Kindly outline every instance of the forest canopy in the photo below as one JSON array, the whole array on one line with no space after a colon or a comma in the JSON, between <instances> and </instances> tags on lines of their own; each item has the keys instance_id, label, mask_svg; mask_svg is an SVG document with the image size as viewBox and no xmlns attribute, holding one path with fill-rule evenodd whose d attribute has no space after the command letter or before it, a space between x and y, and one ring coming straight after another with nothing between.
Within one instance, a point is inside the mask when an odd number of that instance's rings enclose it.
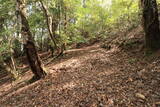
<instances>
[{"instance_id":1,"label":"forest canopy","mask_svg":"<svg viewBox=\"0 0 160 107\"><path fill-rule=\"evenodd\" d=\"M82 0L42 0L43 4L46 6L49 13L49 15L53 17L57 25L55 33L60 36L55 37L60 41L68 44L86 42L94 38L100 37L101 38L105 38L109 35L114 35L115 33L120 31L123 32L136 26L139 25L139 18L138 0ZM12 0L0 0L0 14L1 12L0 21L0 34L1 46L0 50L1 56L6 56L0 59L2 60L6 58L5 57L9 56L9 46L10 40L13 40L13 44L12 48L20 54L23 49L23 39L20 32L20 18L18 15L16 1ZM48 44L44 42L48 41L49 44L53 45L48 38L49 34L47 30L46 18L40 2L41 0L26 0L27 4L27 16L31 31L33 34L36 45L40 50L45 50ZM60 43L56 43L59 45Z\"/></svg>"}]
</instances>

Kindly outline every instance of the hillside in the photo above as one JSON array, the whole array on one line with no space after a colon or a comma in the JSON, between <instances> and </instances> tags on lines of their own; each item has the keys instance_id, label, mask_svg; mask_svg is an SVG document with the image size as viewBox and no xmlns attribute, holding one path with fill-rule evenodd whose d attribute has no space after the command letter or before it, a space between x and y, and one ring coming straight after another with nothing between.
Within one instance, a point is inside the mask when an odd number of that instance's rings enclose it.
<instances>
[{"instance_id":1,"label":"hillside","mask_svg":"<svg viewBox=\"0 0 160 107\"><path fill-rule=\"evenodd\" d=\"M63 56L57 59L52 60L51 58L46 59L47 55L44 55L44 59L45 66L48 72L48 76L43 79L30 84L28 81L32 76L32 72L23 69L24 72L22 78L14 82L7 81L3 81L0 85L0 103L1 107L67 107L156 107L160 106L160 58L159 51L153 54L149 53L145 53L143 46L143 39L144 35L141 27L138 27L129 32L130 33L115 35L114 37L110 37L105 40L86 47L82 47L78 49L67 50ZM1 79L5 80L5 76Z\"/></svg>"}]
</instances>

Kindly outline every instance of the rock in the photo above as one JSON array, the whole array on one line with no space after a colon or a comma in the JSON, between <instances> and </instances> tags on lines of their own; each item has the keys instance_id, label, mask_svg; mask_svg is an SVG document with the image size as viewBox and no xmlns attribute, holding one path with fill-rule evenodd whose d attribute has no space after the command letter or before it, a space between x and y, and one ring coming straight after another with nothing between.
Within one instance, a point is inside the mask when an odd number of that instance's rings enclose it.
<instances>
[{"instance_id":1,"label":"rock","mask_svg":"<svg viewBox=\"0 0 160 107\"><path fill-rule=\"evenodd\" d=\"M145 100L147 98L145 96L139 93L136 93L135 95L137 98Z\"/></svg>"}]
</instances>

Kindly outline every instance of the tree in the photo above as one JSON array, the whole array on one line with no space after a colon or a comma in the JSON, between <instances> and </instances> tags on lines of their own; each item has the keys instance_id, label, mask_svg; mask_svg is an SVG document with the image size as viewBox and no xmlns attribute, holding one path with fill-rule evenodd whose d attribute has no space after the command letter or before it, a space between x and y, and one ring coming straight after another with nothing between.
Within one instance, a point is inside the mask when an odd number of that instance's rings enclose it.
<instances>
[{"instance_id":1,"label":"tree","mask_svg":"<svg viewBox=\"0 0 160 107\"><path fill-rule=\"evenodd\" d=\"M58 48L56 43L55 36L55 30L53 29L57 29L58 25L56 21L55 22L51 15L49 15L49 13L47 9L47 8L42 1L43 0L40 0L40 4L41 3L44 14L45 14L47 26L50 37L55 46L55 48Z\"/></svg>"},{"instance_id":2,"label":"tree","mask_svg":"<svg viewBox=\"0 0 160 107\"><path fill-rule=\"evenodd\" d=\"M57 2L56 5L58 5L58 6L51 9L55 12L51 13L50 13L48 8L45 5L42 0L40 0L40 2L42 9L44 13L45 19L46 17L47 28L51 39L54 44L55 51L56 49L58 54L58 55L57 57L61 55L62 53L63 55L63 49L64 51L63 47L64 43L63 45L62 41L58 40L57 36L58 37L61 38L60 35L56 34L56 32L58 29L59 27L60 29L60 9L59 9L60 7ZM53 50L54 50L52 46L51 45L52 57L53 55ZM60 47L56 44L59 44L57 43L62 44Z\"/></svg>"},{"instance_id":3,"label":"tree","mask_svg":"<svg viewBox=\"0 0 160 107\"><path fill-rule=\"evenodd\" d=\"M44 69L43 65L39 57L37 52L36 47L33 41L34 41L32 35L30 31L30 29L26 15L25 0L17 0L18 12L21 18L21 22L22 26L21 29L21 33L24 39L24 48L26 52L27 58L32 71L34 74L33 80L34 79L39 79L43 77L45 77L46 73Z\"/></svg>"},{"instance_id":4,"label":"tree","mask_svg":"<svg viewBox=\"0 0 160 107\"><path fill-rule=\"evenodd\" d=\"M143 20L143 25L145 33L145 43L147 50L156 50L160 49L160 33L159 26L158 13L157 4L156 0L141 0L141 5L143 14L142 18L143 16L142 22Z\"/></svg>"}]
</instances>

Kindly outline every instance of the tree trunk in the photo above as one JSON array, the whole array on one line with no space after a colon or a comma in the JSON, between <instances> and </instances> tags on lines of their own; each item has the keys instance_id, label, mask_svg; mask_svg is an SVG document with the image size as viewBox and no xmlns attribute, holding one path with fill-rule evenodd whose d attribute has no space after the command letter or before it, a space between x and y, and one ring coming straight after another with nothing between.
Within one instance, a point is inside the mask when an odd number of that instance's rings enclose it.
<instances>
[{"instance_id":1,"label":"tree trunk","mask_svg":"<svg viewBox=\"0 0 160 107\"><path fill-rule=\"evenodd\" d=\"M58 47L56 43L56 41L54 37L52 23L53 25L52 21L53 23L52 18L53 17L49 16L49 13L46 7L41 0L40 1L40 3L42 7L44 14L46 18L46 21L48 29L49 34L51 39L55 46L55 48L59 48Z\"/></svg>"},{"instance_id":2,"label":"tree trunk","mask_svg":"<svg viewBox=\"0 0 160 107\"><path fill-rule=\"evenodd\" d=\"M11 69L11 73L12 73L14 78L17 79L18 79L19 75L19 73L16 66L16 62L14 58L13 52L13 48L12 44L13 46L13 41L16 39L12 38L9 40L9 45L11 58L11 66L10 64L12 70L13 69L12 71Z\"/></svg>"},{"instance_id":3,"label":"tree trunk","mask_svg":"<svg viewBox=\"0 0 160 107\"><path fill-rule=\"evenodd\" d=\"M63 47L62 49L63 45L62 47L63 44L63 42L61 46L56 45L59 43L60 45L60 41L56 38L58 37L56 33L56 31L58 27L58 20L54 18L56 17L54 17L51 15L50 15L48 10L44 3L43 4L42 0L40 0L40 3L42 7L42 9L44 13L46 20L48 31L51 39L55 46L55 49L50 49L53 50L57 50L57 54L59 54L55 57L62 55L60 54L63 54L63 49L62 51ZM55 51L52 51L52 57L54 52ZM59 21L60 19L60 12L59 14ZM59 6L58 8L60 8ZM59 36L60 38L60 35Z\"/></svg>"},{"instance_id":4,"label":"tree trunk","mask_svg":"<svg viewBox=\"0 0 160 107\"><path fill-rule=\"evenodd\" d=\"M42 26L42 30L41 39L41 43L40 46L42 52L43 50L43 38L44 32L44 28Z\"/></svg>"},{"instance_id":5,"label":"tree trunk","mask_svg":"<svg viewBox=\"0 0 160 107\"><path fill-rule=\"evenodd\" d=\"M26 0L17 0L17 4L19 12L21 18L21 22L22 26L21 29L22 35L24 39L24 48L26 52L28 61L32 71L34 74L34 79L39 79L43 77L45 77L46 73L44 69L43 64L42 64L37 52L36 47L33 41L34 41L32 35L30 31L29 25L26 17L25 1Z\"/></svg>"},{"instance_id":6,"label":"tree trunk","mask_svg":"<svg viewBox=\"0 0 160 107\"><path fill-rule=\"evenodd\" d=\"M145 33L145 43L147 50L152 50L152 51L160 49L160 35L159 24L158 13L157 4L156 0L141 0L141 5L143 13L143 18L142 20Z\"/></svg>"}]
</instances>

